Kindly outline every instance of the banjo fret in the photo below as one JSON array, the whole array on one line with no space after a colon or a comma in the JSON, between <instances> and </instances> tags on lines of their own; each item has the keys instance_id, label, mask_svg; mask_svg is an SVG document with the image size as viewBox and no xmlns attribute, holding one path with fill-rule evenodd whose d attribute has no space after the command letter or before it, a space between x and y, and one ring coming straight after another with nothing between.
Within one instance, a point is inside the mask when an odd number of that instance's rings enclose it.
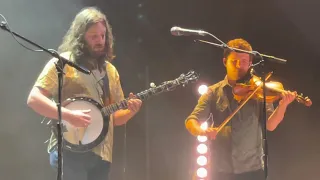
<instances>
[{"instance_id":1,"label":"banjo fret","mask_svg":"<svg viewBox=\"0 0 320 180\"><path fill-rule=\"evenodd\" d=\"M153 87L141 92L136 94L136 97L141 100L146 100L152 96L160 94L164 92L166 92L174 90L174 88L182 84L185 84L189 79L186 80L185 77L186 78L190 78L190 80L193 80L197 78L196 76L192 77L186 77L185 75L181 75L180 77L174 80L164 82L160 85L156 87ZM115 103L104 107L102 112L106 115L110 115L117 111L121 109L126 109L127 107L127 103L129 99L128 98L124 100L123 100L118 103ZM181 82L181 80L185 80L185 81Z\"/></svg>"},{"instance_id":2,"label":"banjo fret","mask_svg":"<svg viewBox=\"0 0 320 180\"><path fill-rule=\"evenodd\" d=\"M141 100L146 100L152 96L157 95L164 92L171 91L172 87L178 86L180 84L173 81L168 81L163 84L157 87L151 88L147 90L141 92L136 95L137 98ZM117 111L121 109L126 109L127 107L127 103L129 99L128 98L124 100L123 100L118 103L115 103L107 106L103 108L102 112L106 115L108 115L112 114Z\"/></svg>"}]
</instances>

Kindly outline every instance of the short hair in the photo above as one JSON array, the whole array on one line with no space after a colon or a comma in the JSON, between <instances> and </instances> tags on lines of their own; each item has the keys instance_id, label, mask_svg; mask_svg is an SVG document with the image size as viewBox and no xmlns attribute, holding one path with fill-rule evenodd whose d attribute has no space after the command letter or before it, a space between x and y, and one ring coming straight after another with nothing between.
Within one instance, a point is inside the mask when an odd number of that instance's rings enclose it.
<instances>
[{"instance_id":1,"label":"short hair","mask_svg":"<svg viewBox=\"0 0 320 180\"><path fill-rule=\"evenodd\" d=\"M241 38L237 38L237 39L230 40L227 44L229 47L234 48L235 48L248 51L252 51L252 47L251 47L250 43L249 43L245 40ZM226 58L227 58L232 51L228 49L226 49L225 48L223 57ZM252 60L252 56L250 56L251 61Z\"/></svg>"}]
</instances>

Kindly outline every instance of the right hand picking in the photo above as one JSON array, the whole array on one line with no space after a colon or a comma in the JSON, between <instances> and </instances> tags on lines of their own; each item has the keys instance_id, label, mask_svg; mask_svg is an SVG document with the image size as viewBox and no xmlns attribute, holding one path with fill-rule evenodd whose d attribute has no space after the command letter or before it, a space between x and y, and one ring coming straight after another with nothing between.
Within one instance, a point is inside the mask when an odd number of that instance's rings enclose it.
<instances>
[{"instance_id":1,"label":"right hand picking","mask_svg":"<svg viewBox=\"0 0 320 180\"><path fill-rule=\"evenodd\" d=\"M205 131L206 136L210 139L213 140L215 140L218 132L217 129L217 128L212 127L208 127Z\"/></svg>"},{"instance_id":2,"label":"right hand picking","mask_svg":"<svg viewBox=\"0 0 320 180\"><path fill-rule=\"evenodd\" d=\"M87 127L91 122L91 116L88 114L92 111L90 109L88 110L71 110L71 113L68 119L66 119L69 123L76 127Z\"/></svg>"},{"instance_id":3,"label":"right hand picking","mask_svg":"<svg viewBox=\"0 0 320 180\"><path fill-rule=\"evenodd\" d=\"M218 133L218 128L213 126L212 124L212 126L205 129L205 130L200 127L199 126L199 130L198 128L199 135L203 136L207 136L209 138L207 139L214 140L215 140Z\"/></svg>"}]
</instances>

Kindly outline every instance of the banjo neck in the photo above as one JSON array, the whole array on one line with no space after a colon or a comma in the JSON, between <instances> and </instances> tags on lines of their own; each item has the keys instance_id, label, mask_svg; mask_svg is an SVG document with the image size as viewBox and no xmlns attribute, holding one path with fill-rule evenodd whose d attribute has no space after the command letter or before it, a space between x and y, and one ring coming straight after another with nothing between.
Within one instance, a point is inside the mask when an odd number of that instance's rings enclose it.
<instances>
[{"instance_id":1,"label":"banjo neck","mask_svg":"<svg viewBox=\"0 0 320 180\"><path fill-rule=\"evenodd\" d=\"M178 79L175 80L167 81L158 86L150 88L135 95L136 98L141 100L143 101L148 99L152 96L153 96L166 92L174 90L175 88L184 83L180 83ZM130 98L127 98L117 103L114 103L102 108L102 112L103 112L105 116L110 115L119 110L123 109L127 109L127 103Z\"/></svg>"}]
</instances>

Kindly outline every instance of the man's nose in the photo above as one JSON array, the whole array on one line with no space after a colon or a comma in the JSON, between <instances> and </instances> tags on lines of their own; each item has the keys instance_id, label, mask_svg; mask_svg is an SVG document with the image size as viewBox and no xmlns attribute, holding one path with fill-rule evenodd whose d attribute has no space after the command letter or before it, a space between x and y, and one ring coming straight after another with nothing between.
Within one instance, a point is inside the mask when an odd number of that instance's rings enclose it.
<instances>
[{"instance_id":1,"label":"man's nose","mask_svg":"<svg viewBox=\"0 0 320 180\"><path fill-rule=\"evenodd\" d=\"M96 40L97 43L99 43L103 42L104 37L102 36L98 36L98 38Z\"/></svg>"},{"instance_id":2,"label":"man's nose","mask_svg":"<svg viewBox=\"0 0 320 180\"><path fill-rule=\"evenodd\" d=\"M235 64L236 68L240 68L241 67L240 60L236 60Z\"/></svg>"}]
</instances>

